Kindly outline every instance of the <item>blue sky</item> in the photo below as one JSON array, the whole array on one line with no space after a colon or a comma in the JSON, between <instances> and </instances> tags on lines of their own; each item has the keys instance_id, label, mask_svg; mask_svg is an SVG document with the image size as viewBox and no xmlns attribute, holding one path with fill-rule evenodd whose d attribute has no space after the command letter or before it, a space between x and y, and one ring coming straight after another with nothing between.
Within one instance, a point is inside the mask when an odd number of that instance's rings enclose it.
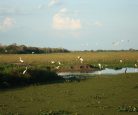
<instances>
[{"instance_id":1,"label":"blue sky","mask_svg":"<svg viewBox=\"0 0 138 115\"><path fill-rule=\"evenodd\" d=\"M48 47L59 47L66 48L70 50L82 50L113 49L126 49L133 48L138 49L138 0L0 0L0 43L8 45L13 43L22 44L29 46Z\"/></svg>"}]
</instances>

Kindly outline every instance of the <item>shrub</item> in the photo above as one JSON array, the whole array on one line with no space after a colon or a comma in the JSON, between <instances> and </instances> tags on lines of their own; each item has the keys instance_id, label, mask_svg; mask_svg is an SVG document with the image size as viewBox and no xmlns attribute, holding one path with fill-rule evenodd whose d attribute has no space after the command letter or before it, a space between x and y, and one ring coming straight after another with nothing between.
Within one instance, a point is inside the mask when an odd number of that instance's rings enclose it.
<instances>
[{"instance_id":1,"label":"shrub","mask_svg":"<svg viewBox=\"0 0 138 115\"><path fill-rule=\"evenodd\" d=\"M13 66L2 65L1 67L0 65L0 88L5 88L10 87L21 86L37 83L44 83L55 82L61 80L59 81L63 80L63 78L59 76L54 72L49 70L49 69L44 68L30 67L28 69L26 73L24 75L23 72L25 68L24 66L19 67Z\"/></svg>"}]
</instances>

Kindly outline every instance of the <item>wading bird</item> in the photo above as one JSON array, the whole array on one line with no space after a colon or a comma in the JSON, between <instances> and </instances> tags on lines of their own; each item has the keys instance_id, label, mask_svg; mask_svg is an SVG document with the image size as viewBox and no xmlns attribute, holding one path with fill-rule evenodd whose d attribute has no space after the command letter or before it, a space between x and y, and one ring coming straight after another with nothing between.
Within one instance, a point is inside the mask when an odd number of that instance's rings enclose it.
<instances>
[{"instance_id":1,"label":"wading bird","mask_svg":"<svg viewBox=\"0 0 138 115\"><path fill-rule=\"evenodd\" d=\"M136 63L135 65L136 69L138 67Z\"/></svg>"},{"instance_id":2,"label":"wading bird","mask_svg":"<svg viewBox=\"0 0 138 115\"><path fill-rule=\"evenodd\" d=\"M27 66L26 68L23 72L23 74L25 74L27 70Z\"/></svg>"},{"instance_id":3,"label":"wading bird","mask_svg":"<svg viewBox=\"0 0 138 115\"><path fill-rule=\"evenodd\" d=\"M102 69L102 65L99 63L98 65L100 69Z\"/></svg>"},{"instance_id":4,"label":"wading bird","mask_svg":"<svg viewBox=\"0 0 138 115\"><path fill-rule=\"evenodd\" d=\"M83 62L83 58L79 56L78 55L78 59L79 59L82 64Z\"/></svg>"},{"instance_id":5,"label":"wading bird","mask_svg":"<svg viewBox=\"0 0 138 115\"><path fill-rule=\"evenodd\" d=\"M121 63L124 61L120 60L120 64Z\"/></svg>"},{"instance_id":6,"label":"wading bird","mask_svg":"<svg viewBox=\"0 0 138 115\"><path fill-rule=\"evenodd\" d=\"M62 62L58 61L58 64L61 65L61 63Z\"/></svg>"},{"instance_id":7,"label":"wading bird","mask_svg":"<svg viewBox=\"0 0 138 115\"><path fill-rule=\"evenodd\" d=\"M61 66L58 66L54 68L58 69L61 68L59 67Z\"/></svg>"},{"instance_id":8,"label":"wading bird","mask_svg":"<svg viewBox=\"0 0 138 115\"><path fill-rule=\"evenodd\" d=\"M52 61L51 60L51 64L54 64L56 62Z\"/></svg>"},{"instance_id":9,"label":"wading bird","mask_svg":"<svg viewBox=\"0 0 138 115\"><path fill-rule=\"evenodd\" d=\"M125 75L127 72L127 67L125 70Z\"/></svg>"},{"instance_id":10,"label":"wading bird","mask_svg":"<svg viewBox=\"0 0 138 115\"><path fill-rule=\"evenodd\" d=\"M22 63L24 62L21 58L21 56L19 61Z\"/></svg>"},{"instance_id":11,"label":"wading bird","mask_svg":"<svg viewBox=\"0 0 138 115\"><path fill-rule=\"evenodd\" d=\"M80 62L83 63L83 58L80 58Z\"/></svg>"}]
</instances>

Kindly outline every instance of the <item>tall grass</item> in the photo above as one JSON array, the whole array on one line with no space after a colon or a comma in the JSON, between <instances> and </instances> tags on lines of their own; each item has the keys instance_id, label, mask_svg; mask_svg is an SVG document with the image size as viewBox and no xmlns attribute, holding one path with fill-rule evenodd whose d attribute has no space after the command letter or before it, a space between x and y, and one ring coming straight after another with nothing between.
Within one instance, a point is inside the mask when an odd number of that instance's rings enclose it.
<instances>
[{"instance_id":1,"label":"tall grass","mask_svg":"<svg viewBox=\"0 0 138 115\"><path fill-rule=\"evenodd\" d=\"M56 62L59 61L61 61L62 65L62 67L66 67L78 64L80 64L80 62L81 61L77 60L77 56L81 56L84 60L84 64L93 64L98 65L96 64L100 63L104 65L108 65L108 67L126 67L126 66L130 67L134 67L134 64L137 63L138 63L138 52L73 52L71 53L62 53L44 54L31 54L23 55L25 54L20 55L18 54L0 55L0 63L19 63L19 57L23 57L21 58L23 59L25 64L36 65L57 66L58 64L56 63L53 65L51 63L52 60ZM123 60L123 63L120 63L120 59Z\"/></svg>"}]
</instances>

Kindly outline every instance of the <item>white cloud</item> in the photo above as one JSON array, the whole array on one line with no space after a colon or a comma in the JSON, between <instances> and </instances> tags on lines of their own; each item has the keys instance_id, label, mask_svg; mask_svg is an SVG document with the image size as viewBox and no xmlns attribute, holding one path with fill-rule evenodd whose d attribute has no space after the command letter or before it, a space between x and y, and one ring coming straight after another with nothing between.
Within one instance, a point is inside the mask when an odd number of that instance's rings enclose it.
<instances>
[{"instance_id":1,"label":"white cloud","mask_svg":"<svg viewBox=\"0 0 138 115\"><path fill-rule=\"evenodd\" d=\"M68 10L65 8L60 9L62 10L58 10L60 11L56 13L53 17L53 28L56 29L60 30L65 29L69 29L73 30L80 29L81 28L81 24L80 19L75 19L71 16L68 15Z\"/></svg>"},{"instance_id":2,"label":"white cloud","mask_svg":"<svg viewBox=\"0 0 138 115\"><path fill-rule=\"evenodd\" d=\"M50 3L49 1L48 7L51 7L59 3L59 0L50 0Z\"/></svg>"},{"instance_id":3,"label":"white cloud","mask_svg":"<svg viewBox=\"0 0 138 115\"><path fill-rule=\"evenodd\" d=\"M11 28L15 25L15 22L13 18L9 17L5 17L1 23L0 24L0 31L3 30L1 31L6 30L7 30Z\"/></svg>"}]
</instances>

